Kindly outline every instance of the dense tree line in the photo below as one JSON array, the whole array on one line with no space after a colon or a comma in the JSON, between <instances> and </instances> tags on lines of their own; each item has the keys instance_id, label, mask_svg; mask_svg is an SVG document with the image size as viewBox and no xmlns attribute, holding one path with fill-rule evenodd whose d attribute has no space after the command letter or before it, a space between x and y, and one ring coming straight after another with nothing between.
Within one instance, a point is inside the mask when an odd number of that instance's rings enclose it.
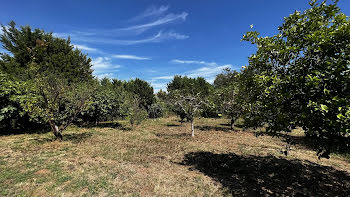
<instances>
[{"instance_id":1,"label":"dense tree line","mask_svg":"<svg viewBox=\"0 0 350 197\"><path fill-rule=\"evenodd\" d=\"M282 132L289 132L298 127L303 129L306 135L312 138L318 148L318 157L329 157L330 152L349 147L350 123L350 20L345 14L341 13L336 1L328 5L324 2L311 1L309 9L303 12L297 11L284 19L284 23L278 28L279 32L274 36L260 37L258 32L254 31L247 32L243 37L243 41L248 41L257 46L257 52L249 57L249 65L242 68L241 72L226 70L217 76L213 84L214 88L208 88L207 96L200 99L202 104L199 110L204 110L211 106L216 112L226 114L231 120L231 129L238 118L243 118L245 127L265 127L267 133L278 135ZM198 102L194 102L201 93L207 91L197 87L195 82L190 83L186 78L176 77L168 86L168 91L171 96L175 90L183 91L173 106L175 111L182 119L189 116L190 121L193 113L193 106L198 106ZM191 96L185 100L189 93ZM182 104L183 102L190 106Z\"/></svg>"},{"instance_id":2,"label":"dense tree line","mask_svg":"<svg viewBox=\"0 0 350 197\"><path fill-rule=\"evenodd\" d=\"M191 123L192 136L194 136L194 121L196 116L218 118L223 115L229 118L232 130L237 119L242 119L246 128L266 127L266 133L278 135L282 132L289 132L298 127L303 129L306 135L313 139L319 150L318 155L327 158L331 152L341 148L340 143L349 146L350 122L350 26L349 17L340 12L336 2L328 5L324 2L311 1L309 9L303 12L297 11L285 18L276 35L262 38L257 31L247 32L242 39L256 45L258 50L249 57L249 64L238 71L227 69L217 76L213 84L208 83L203 77L192 78L184 76L175 76L167 86L167 91L160 91L154 95L153 89L148 82L137 78L129 81L123 81L116 79L97 79L92 75L91 60L79 50L73 48L69 40L57 38L39 29L32 30L28 25L17 29L14 22L2 27L3 33L0 38L3 48L9 52L0 54L0 130L27 128L32 125L48 124L57 138L62 138L62 131L73 122L79 124L96 124L100 121L111 121L117 118L128 118L132 126L140 124L146 118L159 118L166 114L173 113L179 116L181 124L186 120Z\"/></svg>"},{"instance_id":3,"label":"dense tree line","mask_svg":"<svg viewBox=\"0 0 350 197\"><path fill-rule=\"evenodd\" d=\"M134 119L135 114L131 112L136 101L137 107L146 112L154 102L153 88L145 81L138 79L127 81L105 79L99 80L92 76L91 59L73 46L69 40L54 37L51 33L47 33L39 29L32 30L30 26L23 26L18 29L13 21L6 26L2 26L3 33L0 37L1 46L9 53L0 53L0 74L1 88L0 100L1 104L0 115L0 130L26 129L31 126L46 125L50 126L55 136L62 139L62 133L72 122L89 123L95 123L99 121L112 120L117 117Z\"/></svg>"}]
</instances>

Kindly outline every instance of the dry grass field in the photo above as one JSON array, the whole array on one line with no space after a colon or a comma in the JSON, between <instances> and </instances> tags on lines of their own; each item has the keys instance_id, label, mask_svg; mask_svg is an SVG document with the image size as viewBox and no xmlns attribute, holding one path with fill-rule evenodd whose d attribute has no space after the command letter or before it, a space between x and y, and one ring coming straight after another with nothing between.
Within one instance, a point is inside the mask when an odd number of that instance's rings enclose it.
<instances>
[{"instance_id":1,"label":"dry grass field","mask_svg":"<svg viewBox=\"0 0 350 197\"><path fill-rule=\"evenodd\" d=\"M348 155L332 155L331 159L324 159L318 160L316 153L299 131L292 132L296 143L287 156L281 153L286 145L281 139L268 136L256 137L253 131L243 131L238 128L234 131L230 131L226 119L196 119L196 135L193 139L190 135L190 125L186 122L182 127L175 117L171 117L158 120L149 120L133 130L129 129L126 122L120 123L126 127L115 124L102 124L98 127L87 128L71 127L65 132L63 141L54 141L51 133L7 135L0 136L0 196L348 196L350 192L350 161Z\"/></svg>"}]
</instances>

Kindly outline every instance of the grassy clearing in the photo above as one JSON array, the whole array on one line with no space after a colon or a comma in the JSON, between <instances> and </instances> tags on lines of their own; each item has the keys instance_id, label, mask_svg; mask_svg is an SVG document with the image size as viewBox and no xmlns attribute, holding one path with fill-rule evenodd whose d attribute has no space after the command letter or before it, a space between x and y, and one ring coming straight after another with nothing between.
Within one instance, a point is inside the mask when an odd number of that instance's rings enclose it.
<instances>
[{"instance_id":1,"label":"grassy clearing","mask_svg":"<svg viewBox=\"0 0 350 197\"><path fill-rule=\"evenodd\" d=\"M70 127L68 131L64 133L64 142L54 141L51 133L37 134L25 134L5 136L0 136L0 196L243 196L305 195L310 196L346 196L350 191L350 159L341 155L334 155L328 160L318 160L314 150L301 140L292 150L287 157L280 153L285 144L280 139L267 136L255 137L254 131L245 131L231 132L226 124L229 120L221 119L207 119L203 118L196 120L196 135L193 139L190 135L190 124L185 124L181 127L174 117L157 120L150 120L137 128L133 130L117 128L86 128ZM302 137L301 131L295 131L292 135Z\"/></svg>"}]
</instances>

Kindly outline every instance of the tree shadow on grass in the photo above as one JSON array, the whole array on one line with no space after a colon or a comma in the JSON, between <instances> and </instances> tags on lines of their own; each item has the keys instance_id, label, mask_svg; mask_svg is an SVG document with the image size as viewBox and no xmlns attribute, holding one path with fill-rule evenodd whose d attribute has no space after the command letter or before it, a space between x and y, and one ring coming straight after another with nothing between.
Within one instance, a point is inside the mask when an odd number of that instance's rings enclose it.
<instances>
[{"instance_id":1,"label":"tree shadow on grass","mask_svg":"<svg viewBox=\"0 0 350 197\"><path fill-rule=\"evenodd\" d=\"M73 143L80 143L84 141L88 138L90 138L93 134L90 132L83 132L85 133L80 133L64 134L63 132L63 140L61 141L69 141ZM39 144L43 144L48 142L52 142L56 140L57 140L53 135L52 137L38 138L31 139L33 140Z\"/></svg>"},{"instance_id":2,"label":"tree shadow on grass","mask_svg":"<svg viewBox=\"0 0 350 197\"><path fill-rule=\"evenodd\" d=\"M125 131L129 131L133 129L132 128L126 127L120 123L116 122L98 122L100 123L95 124L97 123L92 123L86 124L88 123L84 124L78 125L79 127L88 128L107 128L120 129Z\"/></svg>"},{"instance_id":3,"label":"tree shadow on grass","mask_svg":"<svg viewBox=\"0 0 350 197\"><path fill-rule=\"evenodd\" d=\"M274 137L278 137L285 140L289 138L292 145L300 146L301 147L309 150L318 151L318 146L316 145L320 142L315 141L318 139L312 137L303 135L301 136L297 136L284 133L257 133L257 136L262 135L260 134L267 135ZM343 155L346 157L348 157L347 161L350 162L350 138L344 137L340 137L338 136L333 143L327 143L331 145L332 145L331 150L332 153Z\"/></svg>"},{"instance_id":4,"label":"tree shadow on grass","mask_svg":"<svg viewBox=\"0 0 350 197\"><path fill-rule=\"evenodd\" d=\"M221 123L218 125L230 127L231 125L228 123Z\"/></svg>"},{"instance_id":5,"label":"tree shadow on grass","mask_svg":"<svg viewBox=\"0 0 350 197\"><path fill-rule=\"evenodd\" d=\"M232 130L229 128L217 126L210 126L204 125L206 126L200 125L196 126L195 125L195 129L197 129L203 131L209 131L213 130L218 131L231 132L236 130Z\"/></svg>"},{"instance_id":6,"label":"tree shadow on grass","mask_svg":"<svg viewBox=\"0 0 350 197\"><path fill-rule=\"evenodd\" d=\"M93 135L92 132L83 132L85 133L80 133L64 134L63 137L63 141L69 141L73 143L79 143L84 141L89 138Z\"/></svg>"},{"instance_id":7,"label":"tree shadow on grass","mask_svg":"<svg viewBox=\"0 0 350 197\"><path fill-rule=\"evenodd\" d=\"M240 156L233 153L225 154L217 154L209 152L192 152L185 155L182 165L191 166L190 170L197 170L219 182L231 192L233 196L349 196L350 192L350 174L346 172L337 170L331 167L322 166L308 161L294 160L289 160L281 158L277 158L272 156Z\"/></svg>"},{"instance_id":8,"label":"tree shadow on grass","mask_svg":"<svg viewBox=\"0 0 350 197\"><path fill-rule=\"evenodd\" d=\"M181 124L167 123L166 126L169 127L178 127L183 126Z\"/></svg>"},{"instance_id":9,"label":"tree shadow on grass","mask_svg":"<svg viewBox=\"0 0 350 197\"><path fill-rule=\"evenodd\" d=\"M340 137L336 140L339 140L332 143L331 152L337 154L347 157L346 161L350 162L350 138L342 137ZM312 137L302 136L290 136L290 137L295 145L298 145L307 149L318 151L317 143Z\"/></svg>"},{"instance_id":10,"label":"tree shadow on grass","mask_svg":"<svg viewBox=\"0 0 350 197\"><path fill-rule=\"evenodd\" d=\"M44 125L38 125L36 126L32 126L27 128L15 129L0 129L0 136L16 135L23 134L42 134L50 132L50 128L48 126Z\"/></svg>"}]
</instances>

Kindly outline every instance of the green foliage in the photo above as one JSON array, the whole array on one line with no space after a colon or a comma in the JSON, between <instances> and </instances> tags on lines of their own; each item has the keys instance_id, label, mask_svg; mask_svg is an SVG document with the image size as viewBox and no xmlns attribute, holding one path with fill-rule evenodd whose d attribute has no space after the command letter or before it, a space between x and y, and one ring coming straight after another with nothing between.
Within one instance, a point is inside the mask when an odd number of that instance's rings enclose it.
<instances>
[{"instance_id":1,"label":"green foliage","mask_svg":"<svg viewBox=\"0 0 350 197\"><path fill-rule=\"evenodd\" d=\"M0 70L0 129L13 129L17 127L22 123L24 122L20 120L24 117L23 111L19 104L13 99L13 95L20 94L22 94L21 93L18 87L20 86L19 82L12 80L8 75L4 73Z\"/></svg>"},{"instance_id":2,"label":"green foliage","mask_svg":"<svg viewBox=\"0 0 350 197\"><path fill-rule=\"evenodd\" d=\"M217 76L214 82L215 88L216 86L214 97L214 101L222 113L223 113L228 116L231 120L231 129L233 129L233 125L236 120L243 114L243 100L240 100L239 89L239 73L236 71L232 71L229 69L225 69L224 72L218 75Z\"/></svg>"},{"instance_id":3,"label":"green foliage","mask_svg":"<svg viewBox=\"0 0 350 197\"><path fill-rule=\"evenodd\" d=\"M148 110L149 107L153 104L155 100L153 92L153 87L147 82L138 78L134 79L136 80L131 80L127 82L125 82L124 87L125 85L125 90L135 95L139 98L139 101L140 107L144 109L144 110Z\"/></svg>"},{"instance_id":4,"label":"green foliage","mask_svg":"<svg viewBox=\"0 0 350 197\"><path fill-rule=\"evenodd\" d=\"M211 90L213 89L212 85L207 82L203 77L191 78L184 76L184 77L176 75L173 79L167 86L167 90L169 93L174 91L176 90L180 90L184 93L198 94L198 93L202 95L202 96L207 95L209 95Z\"/></svg>"},{"instance_id":5,"label":"green foliage","mask_svg":"<svg viewBox=\"0 0 350 197\"><path fill-rule=\"evenodd\" d=\"M43 125L39 123L41 122L31 120L30 116L22 107L17 99L17 97L25 94L25 91L23 91L23 86L26 84L21 81L12 78L7 74L3 73L0 69L0 130L7 133L11 133L16 130L27 129L34 129L40 126L43 129Z\"/></svg>"},{"instance_id":6,"label":"green foliage","mask_svg":"<svg viewBox=\"0 0 350 197\"><path fill-rule=\"evenodd\" d=\"M237 75L240 74L236 71L229 68L225 68L223 72L217 75L214 81L214 85L215 89L227 88L225 87L232 85L232 83L237 82Z\"/></svg>"},{"instance_id":7,"label":"green foliage","mask_svg":"<svg viewBox=\"0 0 350 197\"><path fill-rule=\"evenodd\" d=\"M219 110L218 105L216 103L215 96L214 98L213 94L210 94L207 101L207 104L204 106L203 107L201 111L201 117L210 118L218 118L220 113Z\"/></svg>"},{"instance_id":8,"label":"green foliage","mask_svg":"<svg viewBox=\"0 0 350 197\"><path fill-rule=\"evenodd\" d=\"M185 76L184 77L176 75L173 79L167 86L167 90L169 93L170 101L171 101L170 105L173 112L177 114L180 118L182 122L186 117L189 121L193 118L194 114L190 115L188 110L183 109L191 105L196 103L187 103L185 97L191 98L195 98L193 101L200 103L205 100L205 103L208 104L208 97L212 94L213 90L213 86L210 84L202 77L192 78ZM213 109L213 105L202 105L198 109L198 113L199 111L205 116L211 116L215 114L216 108ZM179 104L181 103L185 104L182 106Z\"/></svg>"},{"instance_id":9,"label":"green foliage","mask_svg":"<svg viewBox=\"0 0 350 197\"><path fill-rule=\"evenodd\" d=\"M68 84L67 80L63 78L58 78L53 75L51 76L45 76L39 77L39 76L32 80L26 81L23 87L23 91L25 94L16 96L16 98L23 108L31 117L33 119L37 121L42 121L45 123L49 123L55 134L59 133L58 136L67 127L86 106L93 90L94 89L92 83L84 82Z\"/></svg>"},{"instance_id":10,"label":"green foliage","mask_svg":"<svg viewBox=\"0 0 350 197\"><path fill-rule=\"evenodd\" d=\"M51 33L47 33L39 29L32 30L30 26L23 26L19 29L16 28L16 24L12 21L7 26L2 26L3 33L0 37L0 42L3 44L3 48L8 51L11 55L5 53L1 55L0 68L4 72L23 80L34 78L33 73L52 74L63 76L70 82L75 81L83 81L92 78L91 60L78 49L73 50L73 45L71 45L69 40L53 37Z\"/></svg>"},{"instance_id":11,"label":"green foliage","mask_svg":"<svg viewBox=\"0 0 350 197\"><path fill-rule=\"evenodd\" d=\"M105 78L100 81L96 82L97 87L92 95L87 107L86 110L82 111L80 115L79 114L79 119L84 122L90 122L96 123L99 121L105 121L112 120L117 117L123 116L122 105L124 97L124 89L120 86L115 86L109 79Z\"/></svg>"},{"instance_id":12,"label":"green foliage","mask_svg":"<svg viewBox=\"0 0 350 197\"><path fill-rule=\"evenodd\" d=\"M136 96L129 95L127 98L126 104L128 108L128 118L130 123L132 127L139 125L145 120L146 120L148 116L147 111L140 107L140 104L141 100Z\"/></svg>"},{"instance_id":13,"label":"green foliage","mask_svg":"<svg viewBox=\"0 0 350 197\"><path fill-rule=\"evenodd\" d=\"M11 119L19 114L18 109L19 111L17 104L11 101L11 95L12 95L17 92L17 84L13 81L8 78L8 76L0 71L0 102L1 106L0 113L0 128L6 127L8 123L9 124L11 125Z\"/></svg>"},{"instance_id":14,"label":"green foliage","mask_svg":"<svg viewBox=\"0 0 350 197\"><path fill-rule=\"evenodd\" d=\"M161 89L156 93L157 100L158 99L163 102L167 100L168 99L168 95L167 92L166 92Z\"/></svg>"},{"instance_id":15,"label":"green foliage","mask_svg":"<svg viewBox=\"0 0 350 197\"><path fill-rule=\"evenodd\" d=\"M259 37L259 32L248 32L242 39L257 45L257 52L249 58L249 66L241 72L240 96L246 112L245 116L246 122L253 126L268 125L267 131L273 133L290 130L296 127L302 127L308 135L313 137L319 143L319 157L328 157L329 153L334 150L339 143L339 139L346 139L350 131L350 66L350 19L342 13L335 3L328 5L324 2L311 1L310 8L302 13L297 11L284 19L284 23L279 28L279 33L271 37Z\"/></svg>"},{"instance_id":16,"label":"green foliage","mask_svg":"<svg viewBox=\"0 0 350 197\"><path fill-rule=\"evenodd\" d=\"M163 106L159 103L154 103L156 104L152 104L149 109L148 112L148 117L153 119L158 118L164 117L163 116L163 110L164 112Z\"/></svg>"},{"instance_id":17,"label":"green foliage","mask_svg":"<svg viewBox=\"0 0 350 197\"><path fill-rule=\"evenodd\" d=\"M33 120L49 123L55 135L62 138L61 131L65 129L76 117L86 105L93 89L91 81L93 79L90 60L78 50L74 50L69 40L62 39L53 37L51 33L46 33L42 30L37 29L33 30L28 26L21 27L21 29L17 29L14 22L10 22L8 27L3 26L3 33L0 38L4 48L12 54L1 54L0 66L0 70L20 82L16 84L19 92L14 92L11 97L28 113Z\"/></svg>"}]
</instances>

